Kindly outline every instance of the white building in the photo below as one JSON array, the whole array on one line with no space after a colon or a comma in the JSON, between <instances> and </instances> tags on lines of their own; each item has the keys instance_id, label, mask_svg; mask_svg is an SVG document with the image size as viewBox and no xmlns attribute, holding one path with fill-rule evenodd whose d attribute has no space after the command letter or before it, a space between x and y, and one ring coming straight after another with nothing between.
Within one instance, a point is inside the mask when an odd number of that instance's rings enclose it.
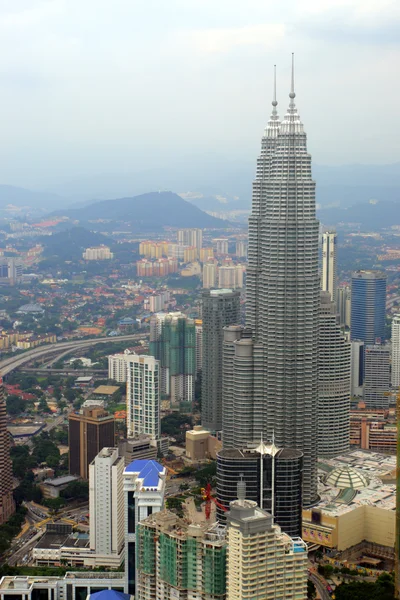
<instances>
[{"instance_id":1,"label":"white building","mask_svg":"<svg viewBox=\"0 0 400 600\"><path fill-rule=\"evenodd\" d=\"M351 340L351 395L352 397L356 396L361 397L363 394L364 372L364 342L360 340Z\"/></svg>"},{"instance_id":2,"label":"white building","mask_svg":"<svg viewBox=\"0 0 400 600\"><path fill-rule=\"evenodd\" d=\"M203 268L203 288L207 289L211 289L216 287L217 273L217 265L213 261L209 263L204 263Z\"/></svg>"},{"instance_id":3,"label":"white building","mask_svg":"<svg viewBox=\"0 0 400 600\"><path fill-rule=\"evenodd\" d=\"M228 254L228 239L226 238L216 238L212 240L212 242L217 254Z\"/></svg>"},{"instance_id":4,"label":"white building","mask_svg":"<svg viewBox=\"0 0 400 600\"><path fill-rule=\"evenodd\" d=\"M39 598L42 600L81 600L86 598L89 594L97 592L99 589L106 590L114 590L123 594L125 584L124 573L120 572L108 572L72 571L66 573L65 577L49 576L5 576L0 579L0 600L36 600Z\"/></svg>"},{"instance_id":5,"label":"white building","mask_svg":"<svg viewBox=\"0 0 400 600\"><path fill-rule=\"evenodd\" d=\"M152 356L131 354L133 355L126 355L127 367L127 423L128 437L136 437L142 434L150 435L152 439L159 440L160 436L160 366L159 361Z\"/></svg>"},{"instance_id":6,"label":"white building","mask_svg":"<svg viewBox=\"0 0 400 600\"><path fill-rule=\"evenodd\" d=\"M400 384L400 314L396 314L398 315L394 315L392 323L392 366L391 383L393 388L399 388Z\"/></svg>"},{"instance_id":7,"label":"white building","mask_svg":"<svg viewBox=\"0 0 400 600\"><path fill-rule=\"evenodd\" d=\"M87 248L83 253L83 259L88 260L110 260L113 258L113 254L107 246L102 245L97 247L91 247Z\"/></svg>"},{"instance_id":8,"label":"white building","mask_svg":"<svg viewBox=\"0 0 400 600\"><path fill-rule=\"evenodd\" d=\"M322 291L326 291L330 293L332 302L336 302L336 273L337 235L335 231L327 231L322 234L322 266L321 287Z\"/></svg>"},{"instance_id":9,"label":"white building","mask_svg":"<svg viewBox=\"0 0 400 600\"><path fill-rule=\"evenodd\" d=\"M127 381L127 365L126 356L132 353L128 350L125 350L124 353L120 353L113 355L108 356L108 378L116 381L120 383L123 383Z\"/></svg>"},{"instance_id":10,"label":"white building","mask_svg":"<svg viewBox=\"0 0 400 600\"><path fill-rule=\"evenodd\" d=\"M243 265L238 264L240 265L224 266L219 267L218 272L218 287L221 289L232 289L243 288L243 276L244 272Z\"/></svg>"},{"instance_id":11,"label":"white building","mask_svg":"<svg viewBox=\"0 0 400 600\"><path fill-rule=\"evenodd\" d=\"M90 518L90 550L96 554L96 566L118 567L123 560L124 534L123 476L125 467L123 458L119 456L118 448L103 448L89 466L89 496Z\"/></svg>"},{"instance_id":12,"label":"white building","mask_svg":"<svg viewBox=\"0 0 400 600\"><path fill-rule=\"evenodd\" d=\"M256 597L265 600L307 600L307 546L301 538L291 538L286 534L282 532L279 526L274 524L272 516L258 507L256 502L244 499L240 499L230 503L230 511L227 518L228 559L226 576L227 580L227 589L226 600L252 600Z\"/></svg>"},{"instance_id":13,"label":"white building","mask_svg":"<svg viewBox=\"0 0 400 600\"><path fill-rule=\"evenodd\" d=\"M336 289L336 296L337 310L339 314L341 327L350 328L351 324L351 290L350 286L344 286Z\"/></svg>"},{"instance_id":14,"label":"white building","mask_svg":"<svg viewBox=\"0 0 400 600\"><path fill-rule=\"evenodd\" d=\"M181 229L177 231L177 240L179 245L190 246L195 246L197 250L197 258L200 254L200 250L202 247L202 236L203 232L202 229L196 228L192 228L190 229Z\"/></svg>"},{"instance_id":15,"label":"white building","mask_svg":"<svg viewBox=\"0 0 400 600\"><path fill-rule=\"evenodd\" d=\"M247 258L247 243L241 240L238 240L236 243L236 256L240 258Z\"/></svg>"},{"instance_id":16,"label":"white building","mask_svg":"<svg viewBox=\"0 0 400 600\"><path fill-rule=\"evenodd\" d=\"M124 473L125 517L125 564L126 590L130 595L135 595L136 571L136 528L139 522L151 515L163 509L166 481L166 468L154 460L136 460L126 467Z\"/></svg>"}]
</instances>

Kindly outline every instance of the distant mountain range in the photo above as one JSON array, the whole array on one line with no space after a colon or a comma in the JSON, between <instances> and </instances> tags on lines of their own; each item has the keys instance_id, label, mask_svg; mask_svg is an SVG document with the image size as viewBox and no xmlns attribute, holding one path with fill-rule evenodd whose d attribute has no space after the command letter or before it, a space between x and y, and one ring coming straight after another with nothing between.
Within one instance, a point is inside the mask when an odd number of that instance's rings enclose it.
<instances>
[{"instance_id":1,"label":"distant mountain range","mask_svg":"<svg viewBox=\"0 0 400 600\"><path fill-rule=\"evenodd\" d=\"M227 222L205 213L195 206L184 200L177 194L170 192L154 192L133 197L99 201L80 208L73 208L55 211L51 214L59 216L65 216L83 223L96 220L110 220L114 222L121 222L125 225L130 224L133 230L140 231L161 229L165 227L189 227L212 228L226 228Z\"/></svg>"},{"instance_id":2,"label":"distant mountain range","mask_svg":"<svg viewBox=\"0 0 400 600\"><path fill-rule=\"evenodd\" d=\"M3 209L10 205L20 208L24 207L29 208L39 208L45 210L54 209L54 206L60 206L65 204L66 200L54 193L45 191L33 191L23 188L7 185L0 185L0 209Z\"/></svg>"},{"instance_id":3,"label":"distant mountain range","mask_svg":"<svg viewBox=\"0 0 400 600\"><path fill-rule=\"evenodd\" d=\"M393 225L400 225L400 202L382 202L357 204L348 208L322 208L317 211L317 216L324 226L337 226L341 224L353 223L359 225L362 230L376 230L389 227Z\"/></svg>"}]
</instances>

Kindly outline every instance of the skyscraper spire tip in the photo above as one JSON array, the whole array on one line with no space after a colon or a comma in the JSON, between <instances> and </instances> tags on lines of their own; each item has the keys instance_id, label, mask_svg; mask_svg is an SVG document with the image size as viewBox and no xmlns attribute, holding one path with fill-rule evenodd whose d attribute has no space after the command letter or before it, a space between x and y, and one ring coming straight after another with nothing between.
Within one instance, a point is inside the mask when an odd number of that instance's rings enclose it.
<instances>
[{"instance_id":1,"label":"skyscraper spire tip","mask_svg":"<svg viewBox=\"0 0 400 600\"><path fill-rule=\"evenodd\" d=\"M294 91L294 53L292 53L292 60L291 79L291 93L290 91L289 97L292 99L294 99L296 95Z\"/></svg>"},{"instance_id":2,"label":"skyscraper spire tip","mask_svg":"<svg viewBox=\"0 0 400 600\"><path fill-rule=\"evenodd\" d=\"M274 65L274 86L273 99L272 104L275 108L276 107L278 103L277 104L276 95L276 65Z\"/></svg>"}]
</instances>

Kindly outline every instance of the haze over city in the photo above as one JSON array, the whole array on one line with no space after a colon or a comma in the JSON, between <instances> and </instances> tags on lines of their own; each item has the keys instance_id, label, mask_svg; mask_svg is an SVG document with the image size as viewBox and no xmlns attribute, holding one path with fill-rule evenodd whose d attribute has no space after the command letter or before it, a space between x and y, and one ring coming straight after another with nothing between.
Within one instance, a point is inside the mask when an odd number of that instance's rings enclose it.
<instances>
[{"instance_id":1,"label":"haze over city","mask_svg":"<svg viewBox=\"0 0 400 600\"><path fill-rule=\"evenodd\" d=\"M239 1L155 0L144 2L121 0L68 0L3 0L0 5L0 82L2 113L1 128L0 181L5 184L54 189L62 194L64 182L81 177L162 169L186 169L199 174L214 164L240 166L253 160L268 114L272 88L272 66L277 63L279 113L286 111L291 51L296 52L296 86L298 105L310 136L310 148L316 164L389 163L399 161L397 108L400 86L396 73L400 57L398 33L400 25L400 5L394 0L303 1L287 0L280 2L260 0Z\"/></svg>"}]
</instances>

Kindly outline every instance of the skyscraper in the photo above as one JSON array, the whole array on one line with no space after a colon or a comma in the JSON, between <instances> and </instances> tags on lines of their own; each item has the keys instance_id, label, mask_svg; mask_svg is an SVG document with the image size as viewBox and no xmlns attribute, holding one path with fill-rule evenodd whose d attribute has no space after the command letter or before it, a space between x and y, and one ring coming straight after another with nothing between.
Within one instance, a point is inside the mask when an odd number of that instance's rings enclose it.
<instances>
[{"instance_id":1,"label":"skyscraper","mask_svg":"<svg viewBox=\"0 0 400 600\"><path fill-rule=\"evenodd\" d=\"M390 386L390 344L383 344L369 345L365 347L365 372L363 398L367 408L379 408L384 409L389 407L389 398L388 393Z\"/></svg>"},{"instance_id":2,"label":"skyscraper","mask_svg":"<svg viewBox=\"0 0 400 600\"><path fill-rule=\"evenodd\" d=\"M71 413L69 416L69 472L74 475L78 475L84 479L88 479L89 475L89 466L101 449L105 447L113 447L115 444L115 421L114 416L105 411L103 407L97 406L91 407L84 407L77 413Z\"/></svg>"},{"instance_id":3,"label":"skyscraper","mask_svg":"<svg viewBox=\"0 0 400 600\"><path fill-rule=\"evenodd\" d=\"M293 68L289 108L282 122L278 118L276 97L274 92L273 110L261 143L261 154L257 162L256 178L253 184L252 212L249 221L246 323L252 331L253 343L253 375L247 395L251 394L252 411L249 416L252 433L250 441L271 440L274 432L277 446L299 449L304 453L304 471L303 500L306 505L317 499L317 468L318 338L319 325L320 279L318 270L319 224L316 218L315 185L311 175L311 157L307 152L306 135L295 105ZM235 417L234 422L237 429L243 426Z\"/></svg>"},{"instance_id":4,"label":"skyscraper","mask_svg":"<svg viewBox=\"0 0 400 600\"><path fill-rule=\"evenodd\" d=\"M89 496L90 518L90 549L96 554L95 565L100 566L119 567L123 559L124 537L124 509L123 486L124 460L118 453L118 448L107 448L102 449L89 466Z\"/></svg>"},{"instance_id":5,"label":"skyscraper","mask_svg":"<svg viewBox=\"0 0 400 600\"><path fill-rule=\"evenodd\" d=\"M200 251L202 247L202 236L203 232L202 229L196 228L190 229L181 229L177 231L177 240L179 245L184 245L189 246L196 247L197 255L198 259L200 255Z\"/></svg>"},{"instance_id":6,"label":"skyscraper","mask_svg":"<svg viewBox=\"0 0 400 600\"><path fill-rule=\"evenodd\" d=\"M164 503L167 470L164 466L153 460L135 460L125 468L123 487L125 499L124 505L125 515L125 566L126 590L131 596L135 595L136 582L137 554L136 556L137 529L140 522L148 517L162 510ZM152 597L143 596L147 599Z\"/></svg>"},{"instance_id":7,"label":"skyscraper","mask_svg":"<svg viewBox=\"0 0 400 600\"><path fill-rule=\"evenodd\" d=\"M7 430L6 409L6 404L4 398L4 391L2 379L0 377L0 525L4 524L12 515L15 511L15 504L13 498L13 480L12 465L10 457L10 446L9 435Z\"/></svg>"},{"instance_id":8,"label":"skyscraper","mask_svg":"<svg viewBox=\"0 0 400 600\"><path fill-rule=\"evenodd\" d=\"M217 270L217 266L215 262L208 262L203 264L203 288L208 289L215 288L216 286Z\"/></svg>"},{"instance_id":9,"label":"skyscraper","mask_svg":"<svg viewBox=\"0 0 400 600\"><path fill-rule=\"evenodd\" d=\"M350 399L351 377L351 343L343 336L339 323L334 304L331 300L331 294L327 291L321 291L320 331L319 346L319 386L318 409L318 456L333 458L348 451L350 442Z\"/></svg>"},{"instance_id":10,"label":"skyscraper","mask_svg":"<svg viewBox=\"0 0 400 600\"><path fill-rule=\"evenodd\" d=\"M158 313L152 316L150 322L150 342L149 353L160 361L161 383L160 393L171 399L171 403L179 406L182 403L192 403L194 399L194 389L196 373L196 333L194 320L179 312L173 313Z\"/></svg>"},{"instance_id":11,"label":"skyscraper","mask_svg":"<svg viewBox=\"0 0 400 600\"><path fill-rule=\"evenodd\" d=\"M348 286L344 286L336 289L336 295L337 311L339 315L340 319L340 323L341 327L350 328L351 324L351 288Z\"/></svg>"},{"instance_id":12,"label":"skyscraper","mask_svg":"<svg viewBox=\"0 0 400 600\"><path fill-rule=\"evenodd\" d=\"M322 263L321 286L322 291L330 292L331 299L334 303L336 300L336 280L337 276L336 269L336 255L337 235L335 231L327 231L322 234Z\"/></svg>"},{"instance_id":13,"label":"skyscraper","mask_svg":"<svg viewBox=\"0 0 400 600\"><path fill-rule=\"evenodd\" d=\"M222 357L223 327L240 322L240 292L224 289L220 290L204 291L202 295L203 339L202 400L202 425L212 431L220 431L222 427Z\"/></svg>"},{"instance_id":14,"label":"skyscraper","mask_svg":"<svg viewBox=\"0 0 400 600\"><path fill-rule=\"evenodd\" d=\"M392 367L391 382L393 388L398 388L400 385L400 314L396 314L398 315L394 315L392 322L392 335L391 339L392 343Z\"/></svg>"},{"instance_id":15,"label":"skyscraper","mask_svg":"<svg viewBox=\"0 0 400 600\"><path fill-rule=\"evenodd\" d=\"M386 292L387 275L383 272L370 270L360 270L352 273L351 306L351 340L361 340L368 344L374 344L383 340L385 336Z\"/></svg>"},{"instance_id":16,"label":"skyscraper","mask_svg":"<svg viewBox=\"0 0 400 600\"><path fill-rule=\"evenodd\" d=\"M242 478L246 485L246 498L255 501L262 508L271 513L276 523L291 537L301 536L302 530L302 475L303 455L301 451L290 449L281 449L272 444L260 444L257 449L246 448L221 450L217 455L217 501L228 510L231 501L235 500L237 496L237 482ZM227 513L217 504L217 519L222 524L226 523Z\"/></svg>"},{"instance_id":17,"label":"skyscraper","mask_svg":"<svg viewBox=\"0 0 400 600\"><path fill-rule=\"evenodd\" d=\"M160 440L160 363L152 356L131 354L133 355L127 355L127 427L128 437L136 437L142 434L150 435L153 440Z\"/></svg>"}]
</instances>

